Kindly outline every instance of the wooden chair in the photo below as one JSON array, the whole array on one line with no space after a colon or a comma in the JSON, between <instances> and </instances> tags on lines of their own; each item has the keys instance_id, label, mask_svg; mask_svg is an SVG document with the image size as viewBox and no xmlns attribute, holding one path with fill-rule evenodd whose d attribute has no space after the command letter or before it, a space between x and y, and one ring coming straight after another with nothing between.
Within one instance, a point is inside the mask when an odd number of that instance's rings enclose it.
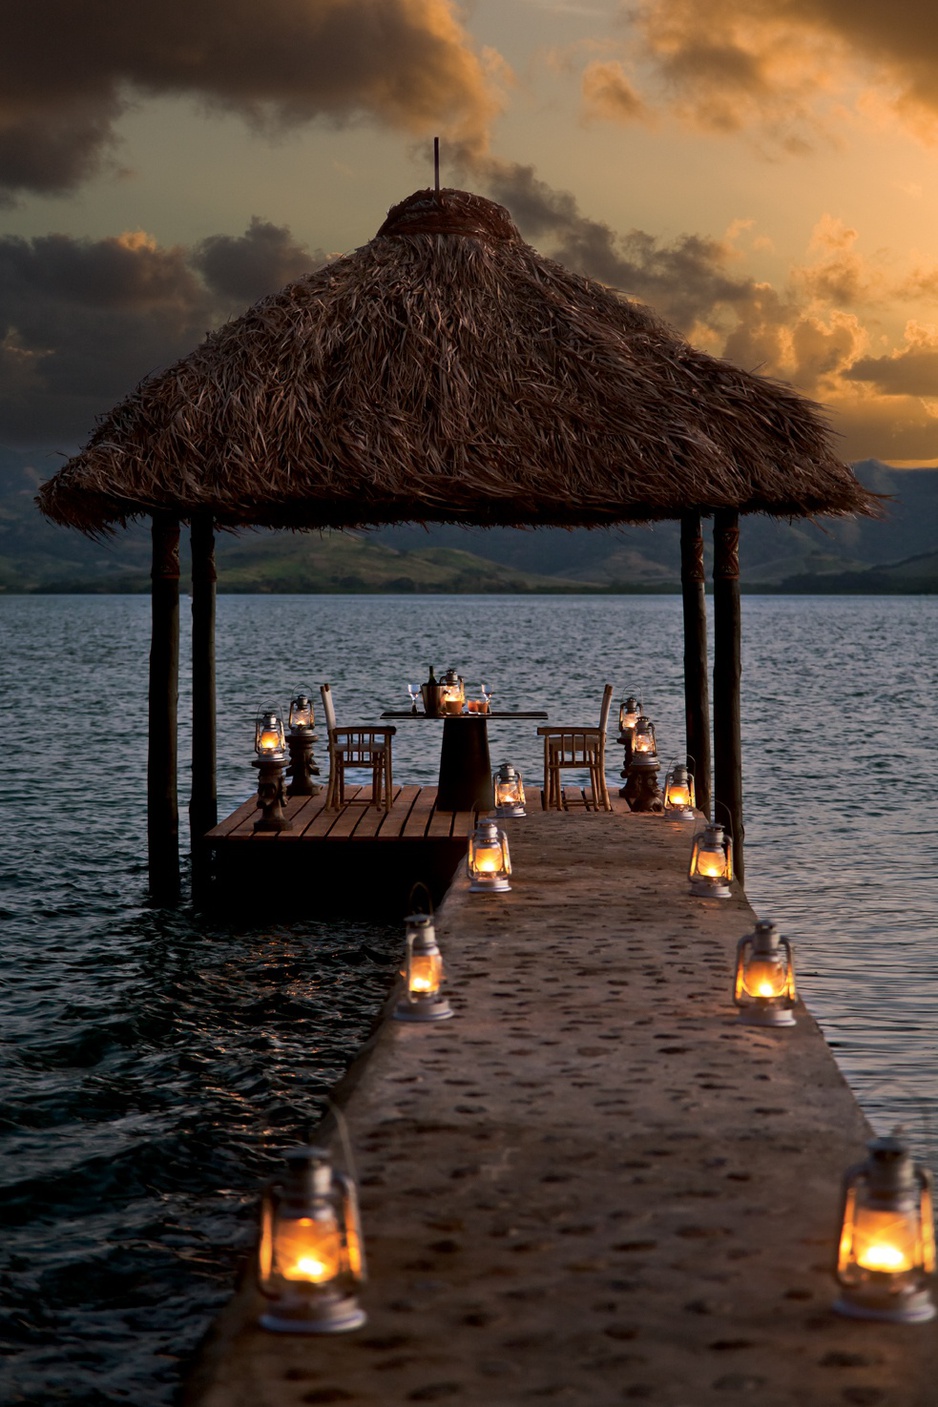
<instances>
[{"instance_id":1,"label":"wooden chair","mask_svg":"<svg viewBox=\"0 0 938 1407\"><path fill-rule=\"evenodd\" d=\"M372 768L372 787L371 804L390 810L392 799L392 736L397 732L394 726L362 727L337 727L330 683L325 683L320 689L327 726L330 772L325 809L339 810L345 803L345 772L347 768Z\"/></svg>"},{"instance_id":2,"label":"wooden chair","mask_svg":"<svg viewBox=\"0 0 938 1407\"><path fill-rule=\"evenodd\" d=\"M544 786L545 808L563 809L561 770L565 768L589 770L594 804L601 804L606 811L612 810L604 774L606 733L613 691L612 685L607 683L603 692L599 725L578 727L551 725L539 726L536 733L544 739Z\"/></svg>"}]
</instances>

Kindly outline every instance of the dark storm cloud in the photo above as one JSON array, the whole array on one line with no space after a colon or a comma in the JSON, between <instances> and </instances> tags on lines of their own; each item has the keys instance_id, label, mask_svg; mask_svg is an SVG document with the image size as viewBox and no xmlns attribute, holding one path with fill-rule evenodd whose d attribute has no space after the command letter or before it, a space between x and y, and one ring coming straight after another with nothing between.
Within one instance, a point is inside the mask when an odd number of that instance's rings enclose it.
<instances>
[{"instance_id":1,"label":"dark storm cloud","mask_svg":"<svg viewBox=\"0 0 938 1407\"><path fill-rule=\"evenodd\" d=\"M261 220L255 216L243 236L216 235L205 239L196 249L191 260L212 292L239 305L246 305L298 278L325 262L326 256L321 250L312 255L307 249L294 243L288 229Z\"/></svg>"},{"instance_id":2,"label":"dark storm cloud","mask_svg":"<svg viewBox=\"0 0 938 1407\"><path fill-rule=\"evenodd\" d=\"M711 323L718 308L743 306L752 298L753 280L731 278L725 268L731 254L725 245L711 238L688 233L665 245L640 229L619 235L608 225L583 215L571 193L555 190L536 177L532 166L499 162L490 159L476 165L492 197L508 206L523 233L566 266L609 284L649 304L667 321L687 332L695 322Z\"/></svg>"},{"instance_id":3,"label":"dark storm cloud","mask_svg":"<svg viewBox=\"0 0 938 1407\"><path fill-rule=\"evenodd\" d=\"M322 261L292 241L288 230L255 219L242 237L213 236L192 251L184 247L162 248L140 233L94 241L54 235L28 240L16 237L0 238L0 439L9 443L74 445L89 434L95 418L121 399L143 376L189 352L210 329L266 293L272 292Z\"/></svg>"},{"instance_id":4,"label":"dark storm cloud","mask_svg":"<svg viewBox=\"0 0 938 1407\"><path fill-rule=\"evenodd\" d=\"M912 396L938 400L938 346L914 347L890 357L862 358L854 363L844 374L850 380L871 383L880 394L890 396Z\"/></svg>"},{"instance_id":5,"label":"dark storm cloud","mask_svg":"<svg viewBox=\"0 0 938 1407\"><path fill-rule=\"evenodd\" d=\"M93 5L67 0L0 0L0 192L59 192L72 189L98 169L113 143L115 120L141 95L192 96L208 107L237 114L259 130L276 131L321 118L338 123L369 117L409 132L427 132L431 125L479 144L494 107L487 75L447 0L187 0L96 0Z\"/></svg>"}]
</instances>

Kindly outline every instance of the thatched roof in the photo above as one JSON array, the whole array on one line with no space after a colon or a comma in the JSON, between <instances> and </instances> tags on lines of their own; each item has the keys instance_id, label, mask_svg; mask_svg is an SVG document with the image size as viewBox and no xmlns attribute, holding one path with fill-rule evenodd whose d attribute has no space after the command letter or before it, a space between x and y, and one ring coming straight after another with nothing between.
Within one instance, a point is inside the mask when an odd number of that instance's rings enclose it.
<instances>
[{"instance_id":1,"label":"thatched roof","mask_svg":"<svg viewBox=\"0 0 938 1407\"><path fill-rule=\"evenodd\" d=\"M93 533L159 509L186 518L202 509L227 526L348 527L407 521L516 525L612 524L674 517L692 507L792 516L870 511L871 499L832 451L831 434L818 408L788 387L697 351L646 308L541 256L523 241L505 208L464 191L421 191L393 208L373 241L262 300L170 368L147 378L98 424L86 448L43 487L38 501L46 516Z\"/></svg>"}]
</instances>

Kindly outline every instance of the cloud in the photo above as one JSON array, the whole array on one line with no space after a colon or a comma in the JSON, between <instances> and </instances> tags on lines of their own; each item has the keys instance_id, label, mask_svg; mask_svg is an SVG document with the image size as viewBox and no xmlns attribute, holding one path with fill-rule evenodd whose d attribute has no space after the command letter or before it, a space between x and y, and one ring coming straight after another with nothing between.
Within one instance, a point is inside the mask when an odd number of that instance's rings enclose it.
<instances>
[{"instance_id":1,"label":"cloud","mask_svg":"<svg viewBox=\"0 0 938 1407\"><path fill-rule=\"evenodd\" d=\"M288 231L254 218L244 236L212 236L194 249L161 246L140 231L95 241L52 235L29 240L18 237L0 238L0 439L12 444L76 443L89 434L95 417L120 400L139 379L192 350L212 328L264 293L273 291L322 260L293 242Z\"/></svg>"},{"instance_id":2,"label":"cloud","mask_svg":"<svg viewBox=\"0 0 938 1407\"><path fill-rule=\"evenodd\" d=\"M666 109L690 127L720 135L743 133L766 151L806 152L819 143L836 141L846 118L874 123L897 122L926 142L938 141L938 17L927 0L902 0L892 7L877 0L707 0L630 0L620 8L627 36L618 43L629 77L620 63L589 64L583 74L583 100L588 115L614 121L634 121L636 106ZM613 73L618 67L633 102L615 103Z\"/></svg>"},{"instance_id":3,"label":"cloud","mask_svg":"<svg viewBox=\"0 0 938 1407\"><path fill-rule=\"evenodd\" d=\"M624 71L621 63L614 61L594 61L585 68L582 79L582 91L587 118L601 118L618 122L632 122L638 120L647 120L648 114L647 106Z\"/></svg>"},{"instance_id":4,"label":"cloud","mask_svg":"<svg viewBox=\"0 0 938 1407\"><path fill-rule=\"evenodd\" d=\"M326 255L320 250L311 255L307 249L294 243L288 229L261 220L255 215L243 236L213 235L201 242L192 255L191 262L201 275L211 292L240 306L249 305L269 293L300 277L326 261Z\"/></svg>"},{"instance_id":5,"label":"cloud","mask_svg":"<svg viewBox=\"0 0 938 1407\"><path fill-rule=\"evenodd\" d=\"M771 0L711 0L703 7L698 0L641 0L622 9L629 35L620 45L630 76L617 63L589 64L583 72L582 91L586 115L616 121L633 121L639 109L645 117L657 108L666 109L687 125L718 135L745 133L761 145L801 154L834 133L825 111L844 81L847 47L794 12L795 4ZM618 68L632 102L615 102L614 71Z\"/></svg>"},{"instance_id":6,"label":"cloud","mask_svg":"<svg viewBox=\"0 0 938 1407\"><path fill-rule=\"evenodd\" d=\"M100 0L91 8L66 0L46 0L42 5L0 0L4 39L0 52L0 194L68 192L99 171L115 148L117 121L133 102L154 94L194 98L210 110L237 114L259 132L271 134L321 119L337 124L373 119L407 133L426 134L431 128L481 148L497 105L493 87L497 55L478 57L449 0L243 0L164 0L163 4Z\"/></svg>"},{"instance_id":7,"label":"cloud","mask_svg":"<svg viewBox=\"0 0 938 1407\"><path fill-rule=\"evenodd\" d=\"M908 323L905 330L905 346L883 357L866 357L856 360L845 374L851 380L869 383L879 394L887 396L910 396L922 399L931 405L938 404L938 329L933 325L922 325L913 320Z\"/></svg>"},{"instance_id":8,"label":"cloud","mask_svg":"<svg viewBox=\"0 0 938 1407\"><path fill-rule=\"evenodd\" d=\"M598 279L652 305L661 317L687 333L698 323L710 324L725 308L747 301L754 286L751 279L734 277L728 269L736 257L731 243L696 234L685 234L666 244L638 228L620 236L608 225L582 214L572 193L555 190L537 177L532 166L489 159L476 163L476 172L493 198L507 205L523 233L540 244L550 255L576 271Z\"/></svg>"}]
</instances>

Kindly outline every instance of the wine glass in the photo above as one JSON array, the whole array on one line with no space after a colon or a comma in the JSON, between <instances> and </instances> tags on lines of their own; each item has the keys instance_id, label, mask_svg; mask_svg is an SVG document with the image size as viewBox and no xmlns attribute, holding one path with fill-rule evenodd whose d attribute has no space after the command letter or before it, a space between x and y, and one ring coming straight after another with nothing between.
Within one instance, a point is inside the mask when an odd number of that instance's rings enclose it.
<instances>
[{"instance_id":1,"label":"wine glass","mask_svg":"<svg viewBox=\"0 0 938 1407\"><path fill-rule=\"evenodd\" d=\"M409 695L411 702L411 711L415 714L418 712L417 701L420 696L420 685L412 683L407 686Z\"/></svg>"},{"instance_id":2,"label":"wine glass","mask_svg":"<svg viewBox=\"0 0 938 1407\"><path fill-rule=\"evenodd\" d=\"M495 691L485 684L483 682L480 686L483 697L485 701L485 712L488 713L491 711L491 700Z\"/></svg>"}]
</instances>

